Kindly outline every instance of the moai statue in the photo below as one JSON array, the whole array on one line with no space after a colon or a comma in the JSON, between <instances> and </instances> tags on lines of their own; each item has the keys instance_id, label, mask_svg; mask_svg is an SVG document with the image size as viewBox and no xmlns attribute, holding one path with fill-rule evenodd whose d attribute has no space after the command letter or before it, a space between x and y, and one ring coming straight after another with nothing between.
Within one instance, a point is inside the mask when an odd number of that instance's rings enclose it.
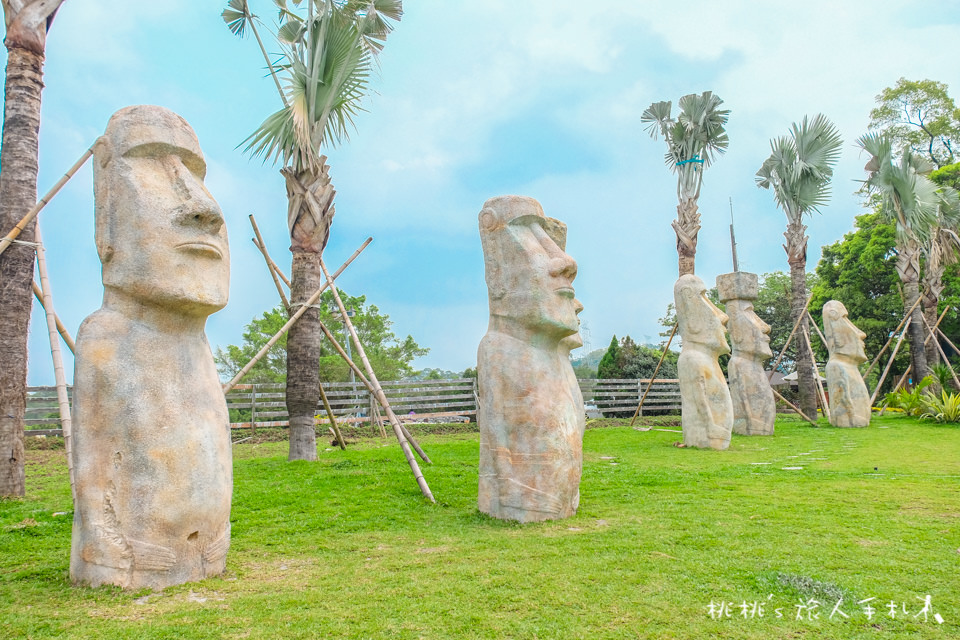
<instances>
[{"instance_id":1,"label":"moai statue","mask_svg":"<svg viewBox=\"0 0 960 640\"><path fill-rule=\"evenodd\" d=\"M678 362L678 374L680 382L683 442L685 446L723 450L729 446L733 422L733 407L730 393L718 360L719 356L730 352L725 335L726 316L706 296L706 287L700 278L692 274L680 276L674 287L675 306L682 347Z\"/></svg>"},{"instance_id":2,"label":"moai statue","mask_svg":"<svg viewBox=\"0 0 960 640\"><path fill-rule=\"evenodd\" d=\"M568 356L571 350L583 344L578 334L581 305L574 297L573 281L578 271L575 261L565 253L566 225L545 215L538 201L513 195L488 199L478 217L489 297L490 325L478 349L478 374L480 445L478 509L497 518L528 522L573 516L578 508L585 415L582 396Z\"/></svg>"},{"instance_id":3,"label":"moai statue","mask_svg":"<svg viewBox=\"0 0 960 640\"><path fill-rule=\"evenodd\" d=\"M865 334L849 321L847 311L840 301L831 300L824 305L822 313L824 330L829 356L826 368L826 375L829 392L830 416L832 425L838 427L867 427L871 417L870 395L857 366L867 360L864 350Z\"/></svg>"},{"instance_id":4,"label":"moai statue","mask_svg":"<svg viewBox=\"0 0 960 640\"><path fill-rule=\"evenodd\" d=\"M756 274L744 272L734 272L717 276L717 286L720 299L725 305L732 352L728 367L729 387L733 404L733 432L742 435L773 435L776 415L775 399L763 366L772 355L769 344L770 327L754 312L754 303L758 295L758 278Z\"/></svg>"},{"instance_id":5,"label":"moai statue","mask_svg":"<svg viewBox=\"0 0 960 640\"><path fill-rule=\"evenodd\" d=\"M203 184L206 165L194 131L179 115L158 106L132 106L115 113L94 149L95 233L104 289L103 306L83 321L77 337L73 415L76 497L70 568L71 580L93 586L112 584L131 589L166 587L219 574L224 570L230 538L232 459L228 414L217 371L204 331L207 317L228 303L229 259L226 227L219 207Z\"/></svg>"}]
</instances>

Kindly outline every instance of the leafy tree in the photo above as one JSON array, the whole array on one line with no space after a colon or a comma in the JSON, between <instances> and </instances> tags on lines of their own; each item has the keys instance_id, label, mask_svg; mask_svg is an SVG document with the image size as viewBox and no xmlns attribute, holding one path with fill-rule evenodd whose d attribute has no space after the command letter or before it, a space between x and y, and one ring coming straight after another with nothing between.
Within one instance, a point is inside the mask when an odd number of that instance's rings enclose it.
<instances>
[{"instance_id":1,"label":"leafy tree","mask_svg":"<svg viewBox=\"0 0 960 640\"><path fill-rule=\"evenodd\" d=\"M601 379L616 379L622 377L622 372L619 368L620 353L620 347L616 335L614 335L606 352L599 363L597 377Z\"/></svg>"},{"instance_id":2,"label":"leafy tree","mask_svg":"<svg viewBox=\"0 0 960 640\"><path fill-rule=\"evenodd\" d=\"M655 349L642 345L637 345L630 352L625 354L623 365L623 378L648 379L652 377L662 354L662 349ZM680 353L670 350L664 358L657 375L657 379L674 379L678 377L677 363Z\"/></svg>"},{"instance_id":3,"label":"leafy tree","mask_svg":"<svg viewBox=\"0 0 960 640\"><path fill-rule=\"evenodd\" d=\"M936 227L942 198L936 185L927 176L932 170L931 164L924 158L907 149L903 151L899 163L894 164L892 141L886 134L869 133L858 139L858 145L871 155L865 169L869 173L864 185L865 192L878 196L881 203L880 212L884 218L894 223L895 229L897 260L895 266L903 286L904 314L908 314L919 298L920 259L923 247L929 240ZM922 310L918 305L912 312L908 335L913 369L915 379L921 379L930 374L923 345L925 335Z\"/></svg>"},{"instance_id":4,"label":"leafy tree","mask_svg":"<svg viewBox=\"0 0 960 640\"><path fill-rule=\"evenodd\" d=\"M791 286L791 276L784 272L778 271L760 275L758 286L758 298L754 304L754 309L758 316L771 327L770 345L773 356L769 364L770 367L783 350L794 323L790 296ZM795 338L788 351L780 361L777 369L783 373L794 371L800 345ZM806 279L806 286L808 290L813 288L817 282L817 275L808 272ZM811 304L811 311L817 305Z\"/></svg>"},{"instance_id":5,"label":"leafy tree","mask_svg":"<svg viewBox=\"0 0 960 640\"><path fill-rule=\"evenodd\" d=\"M691 94L681 97L678 102L679 112L675 120L672 115L672 105L670 101L655 102L643 112L640 121L647 124L646 130L655 141L660 134L667 143L666 164L678 177L677 193L678 197L677 218L672 224L677 237L679 275L692 274L695 270L695 259L700 219L698 204L704 170L712 164L715 158L726 150L729 142L725 128L730 111L718 109L723 101L709 90L699 95Z\"/></svg>"},{"instance_id":6,"label":"leafy tree","mask_svg":"<svg viewBox=\"0 0 960 640\"><path fill-rule=\"evenodd\" d=\"M420 347L410 335L400 340L390 329L392 323L387 314L382 314L376 305L367 305L365 296L351 297L339 291L346 308L355 310L356 315L351 319L363 344L372 366L380 379L397 380L415 373L411 365L414 359L427 354L429 349ZM287 320L287 314L281 305L253 319L245 328L242 345L230 345L225 348L217 348L215 357L221 377L231 378L259 351ZM281 383L285 381L286 371L285 337L282 337L267 354L243 379L244 383L264 382ZM318 377L325 382L340 382L349 380L350 368L325 338L320 347ZM319 312L321 319L343 346L343 325L333 310L333 295L328 291L321 296ZM358 367L363 367L358 357L354 359Z\"/></svg>"},{"instance_id":7,"label":"leafy tree","mask_svg":"<svg viewBox=\"0 0 960 640\"><path fill-rule=\"evenodd\" d=\"M960 249L960 201L954 186L960 177L960 173L956 169L959 165L950 165L930 174L931 180L940 185L940 198L937 221L922 249L924 258L923 270L924 312L928 325L933 328L939 315L940 301L945 289L944 277L947 269L950 265L957 263ZM926 356L931 365L939 362L940 355L935 343L931 340L928 345Z\"/></svg>"},{"instance_id":8,"label":"leafy tree","mask_svg":"<svg viewBox=\"0 0 960 640\"><path fill-rule=\"evenodd\" d=\"M63 0L2 0L6 29L4 43L8 52L6 71L2 141L0 148L0 237L7 234L37 200L38 152L46 37L55 15ZM0 496L25 496L24 439L24 419L26 400L28 326L32 307L34 272L34 249L18 244L9 246L0 257L0 376L0 452ZM19 237L28 242L34 240L36 221L30 221Z\"/></svg>"},{"instance_id":9,"label":"leafy tree","mask_svg":"<svg viewBox=\"0 0 960 640\"><path fill-rule=\"evenodd\" d=\"M762 164L756 176L758 186L772 190L776 202L786 215L787 225L785 249L791 276L791 313L795 324L800 319L800 331L809 332L809 326L804 314L807 300L806 277L807 247L808 238L804 219L829 201L829 184L833 174L833 168L839 159L842 140L834 124L821 113L810 120L805 116L799 126L793 123L790 136L782 136L771 140L772 154ZM808 415L816 415L816 369L807 349L800 348L797 360L800 409ZM801 337L800 345L806 345Z\"/></svg>"},{"instance_id":10,"label":"leafy tree","mask_svg":"<svg viewBox=\"0 0 960 640\"><path fill-rule=\"evenodd\" d=\"M891 139L895 152L899 154L908 149L915 155L923 155L939 168L954 162L955 148L960 139L960 113L953 99L948 96L946 84L930 80L911 81L901 77L894 87L885 88L876 98L878 106L870 112L870 128L880 130Z\"/></svg>"},{"instance_id":11,"label":"leafy tree","mask_svg":"<svg viewBox=\"0 0 960 640\"><path fill-rule=\"evenodd\" d=\"M222 16L232 32L242 38L248 27L256 38L284 106L268 117L247 140L249 153L284 163L281 172L286 180L292 258L291 277L291 302L301 305L324 281L320 263L334 213L334 190L321 148L346 140L365 93L374 62L392 28L390 21L399 20L402 14L402 0L306 0L306 13L301 10L302 0L273 0L279 10L276 43L282 54L276 62L267 55L257 28L264 25L250 10L247 0L230 0ZM291 328L287 340L287 407L290 418L290 459L317 459L313 417L318 395L317 361L321 356L321 334L318 311L311 309ZM286 77L282 86L279 75Z\"/></svg>"}]
</instances>

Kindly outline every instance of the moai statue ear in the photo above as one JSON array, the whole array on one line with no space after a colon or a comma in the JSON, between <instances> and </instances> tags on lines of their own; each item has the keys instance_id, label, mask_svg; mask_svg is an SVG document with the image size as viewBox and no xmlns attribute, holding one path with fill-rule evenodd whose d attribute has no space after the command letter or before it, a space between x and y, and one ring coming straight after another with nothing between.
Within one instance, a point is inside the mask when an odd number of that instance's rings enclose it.
<instances>
[{"instance_id":1,"label":"moai statue ear","mask_svg":"<svg viewBox=\"0 0 960 640\"><path fill-rule=\"evenodd\" d=\"M95 242L101 262L105 264L111 260L114 252L112 237L113 220L109 219L110 214L108 181L103 175L107 167L113 159L113 150L112 145L106 136L100 136L93 145L94 159L93 165L94 177L95 223Z\"/></svg>"}]
</instances>

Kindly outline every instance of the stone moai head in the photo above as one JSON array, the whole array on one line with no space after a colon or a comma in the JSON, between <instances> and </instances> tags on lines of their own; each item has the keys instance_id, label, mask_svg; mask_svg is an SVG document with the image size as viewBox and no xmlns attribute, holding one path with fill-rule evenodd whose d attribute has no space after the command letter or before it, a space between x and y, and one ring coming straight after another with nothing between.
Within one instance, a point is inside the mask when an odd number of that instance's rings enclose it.
<instances>
[{"instance_id":1,"label":"stone moai head","mask_svg":"<svg viewBox=\"0 0 960 640\"><path fill-rule=\"evenodd\" d=\"M94 145L95 236L106 290L140 304L161 307L187 315L204 317L226 306L229 286L229 252L226 229L221 210L204 185L206 165L195 133L185 120L168 109L149 104L123 108L112 116L105 132Z\"/></svg>"},{"instance_id":2,"label":"stone moai head","mask_svg":"<svg viewBox=\"0 0 960 640\"><path fill-rule=\"evenodd\" d=\"M566 227L562 222L545 216L539 203L532 198L516 196L502 196L487 200L479 215L479 227L485 262L486 281L488 288L491 318L496 319L501 330L514 328L530 333L548 335L558 341L579 331L578 315L583 306L576 300L572 283L577 274L577 263L565 253Z\"/></svg>"},{"instance_id":3,"label":"stone moai head","mask_svg":"<svg viewBox=\"0 0 960 640\"><path fill-rule=\"evenodd\" d=\"M717 276L717 286L720 300L726 305L726 311L729 318L728 327L731 341L735 353L760 357L773 357L769 344L771 327L755 314L754 303L758 296L758 275L746 272L735 272Z\"/></svg>"},{"instance_id":4,"label":"stone moai head","mask_svg":"<svg viewBox=\"0 0 960 640\"><path fill-rule=\"evenodd\" d=\"M866 334L859 330L848 318L848 314L844 305L840 301L831 300L824 305L822 313L824 332L830 356L845 359L857 364L867 361L864 348L864 341Z\"/></svg>"},{"instance_id":5,"label":"stone moai head","mask_svg":"<svg viewBox=\"0 0 960 640\"><path fill-rule=\"evenodd\" d=\"M730 352L725 335L725 328L729 318L707 298L705 285L700 278L692 274L687 274L680 277L675 284L674 290L675 304L679 331L685 347L689 345L699 345L718 356Z\"/></svg>"}]
</instances>

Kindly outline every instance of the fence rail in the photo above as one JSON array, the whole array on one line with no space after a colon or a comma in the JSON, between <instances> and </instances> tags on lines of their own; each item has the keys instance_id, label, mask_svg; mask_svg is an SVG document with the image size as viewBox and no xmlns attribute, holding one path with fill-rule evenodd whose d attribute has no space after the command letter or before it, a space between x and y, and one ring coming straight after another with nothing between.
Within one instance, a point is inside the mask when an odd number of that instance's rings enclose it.
<instances>
[{"instance_id":1,"label":"fence rail","mask_svg":"<svg viewBox=\"0 0 960 640\"><path fill-rule=\"evenodd\" d=\"M403 381L383 381L381 385L396 415L404 420L414 420L449 417L474 420L477 413L476 380L469 378L447 380ZM281 384L260 383L236 385L225 397L233 428L247 428L288 426L285 404L285 386ZM634 411L651 381L631 379L580 379L579 383L588 413L595 415L616 415ZM366 388L361 383L336 382L324 384L324 389L337 421L349 424L371 423L371 417L379 416L379 409ZM48 427L60 424L56 387L50 386L29 387L25 420L29 435L60 435L60 429ZM651 388L644 403L643 412L680 410L679 381L674 379L657 379ZM321 404L317 409L317 423L326 423L327 415ZM72 387L68 387L68 395L72 397Z\"/></svg>"}]
</instances>

